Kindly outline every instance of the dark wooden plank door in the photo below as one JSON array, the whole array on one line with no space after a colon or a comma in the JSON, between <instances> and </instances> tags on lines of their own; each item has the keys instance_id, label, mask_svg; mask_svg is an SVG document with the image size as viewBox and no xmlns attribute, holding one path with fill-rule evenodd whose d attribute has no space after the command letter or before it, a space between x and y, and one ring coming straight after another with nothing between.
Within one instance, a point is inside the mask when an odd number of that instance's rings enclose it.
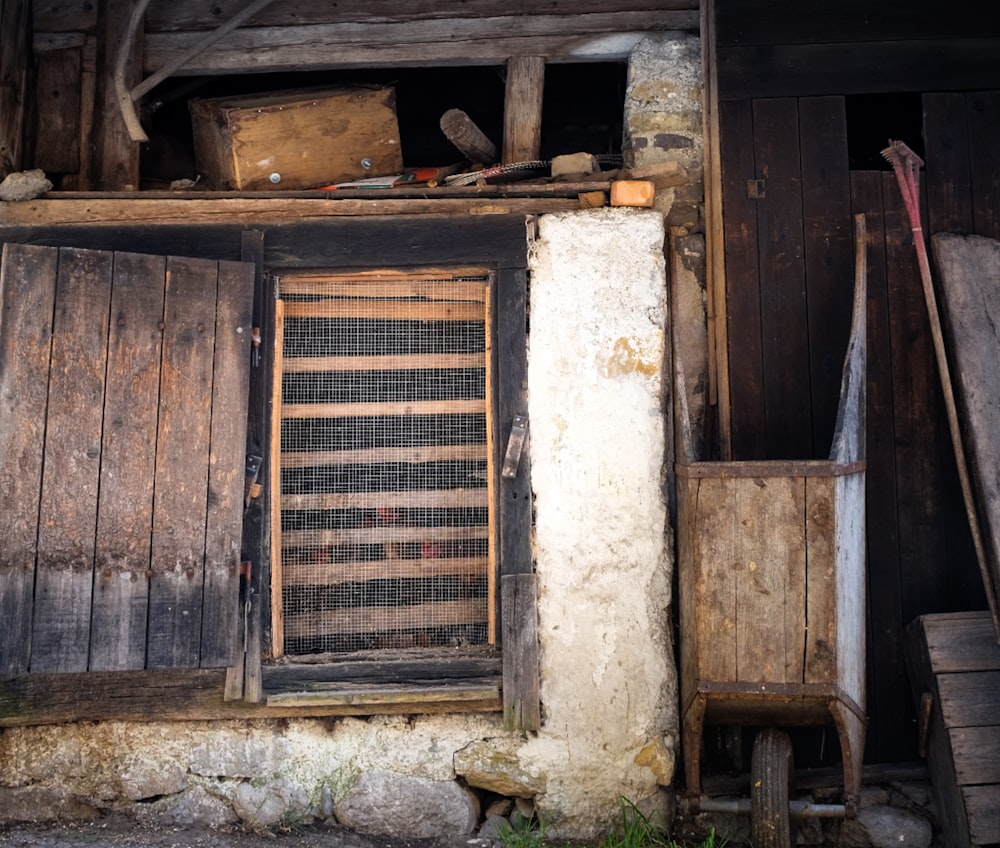
<instances>
[{"instance_id":1,"label":"dark wooden plank door","mask_svg":"<svg viewBox=\"0 0 1000 848\"><path fill-rule=\"evenodd\" d=\"M241 519L254 267L250 264L155 257L90 249L5 246L0 293L0 480L9 496L0 523L0 621L3 625L0 664L5 673L137 669L145 667L222 667L234 662L238 645L238 603Z\"/></svg>"},{"instance_id":2,"label":"dark wooden plank door","mask_svg":"<svg viewBox=\"0 0 1000 848\"><path fill-rule=\"evenodd\" d=\"M725 101L720 104L726 257L729 380L734 460L825 458L830 450L839 395L840 370L849 337L853 267L845 108L843 97Z\"/></svg>"}]
</instances>

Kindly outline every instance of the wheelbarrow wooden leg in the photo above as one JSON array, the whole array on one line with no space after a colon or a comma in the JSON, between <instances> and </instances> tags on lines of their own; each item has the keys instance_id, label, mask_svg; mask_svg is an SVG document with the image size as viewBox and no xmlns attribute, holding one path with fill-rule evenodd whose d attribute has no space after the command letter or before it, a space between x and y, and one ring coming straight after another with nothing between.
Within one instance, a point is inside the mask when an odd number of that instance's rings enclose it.
<instances>
[{"instance_id":1,"label":"wheelbarrow wooden leg","mask_svg":"<svg viewBox=\"0 0 1000 848\"><path fill-rule=\"evenodd\" d=\"M705 712L708 700L704 694L700 693L693 698L684 715L683 722L683 743L687 796L696 803L701 794L700 775L700 756Z\"/></svg>"},{"instance_id":2,"label":"wheelbarrow wooden leg","mask_svg":"<svg viewBox=\"0 0 1000 848\"><path fill-rule=\"evenodd\" d=\"M856 817L859 803L862 781L864 743L867 723L867 719L855 705L850 705L840 700L832 700L829 708L838 732L844 767L845 801L846 817L851 818Z\"/></svg>"}]
</instances>

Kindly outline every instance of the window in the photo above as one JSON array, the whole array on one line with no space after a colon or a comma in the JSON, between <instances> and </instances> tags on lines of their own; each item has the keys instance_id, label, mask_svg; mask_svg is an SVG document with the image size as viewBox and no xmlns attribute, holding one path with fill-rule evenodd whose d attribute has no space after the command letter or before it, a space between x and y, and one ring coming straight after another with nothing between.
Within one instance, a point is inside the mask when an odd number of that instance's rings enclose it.
<instances>
[{"instance_id":1,"label":"window","mask_svg":"<svg viewBox=\"0 0 1000 848\"><path fill-rule=\"evenodd\" d=\"M276 421L281 428L272 441L277 496L272 500L274 655L309 655L367 650L495 644L497 640L493 444L489 305L494 275L482 269L297 274L281 278L277 310Z\"/></svg>"}]
</instances>

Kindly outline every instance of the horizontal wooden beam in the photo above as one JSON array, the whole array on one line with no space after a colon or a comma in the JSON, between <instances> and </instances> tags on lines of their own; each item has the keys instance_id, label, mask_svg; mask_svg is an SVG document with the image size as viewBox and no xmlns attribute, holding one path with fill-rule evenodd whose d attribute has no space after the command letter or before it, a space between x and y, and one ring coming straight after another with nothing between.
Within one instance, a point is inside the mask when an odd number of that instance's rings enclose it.
<instances>
[{"instance_id":1,"label":"horizontal wooden beam","mask_svg":"<svg viewBox=\"0 0 1000 848\"><path fill-rule=\"evenodd\" d=\"M1000 86L1000 63L995 62L998 40L989 38L947 39L825 44L795 44L717 48L718 86L720 99L806 96L991 89Z\"/></svg>"},{"instance_id":2,"label":"horizontal wooden beam","mask_svg":"<svg viewBox=\"0 0 1000 848\"><path fill-rule=\"evenodd\" d=\"M280 26L294 24L375 23L390 21L401 23L423 20L445 20L453 18L490 18L502 15L536 15L540 6L533 0L410 0L368 0L363 4L341 4L315 0L288 0L262 11L250 22L256 26ZM217 0L209 5L199 0L153 0L146 14L146 27L149 32L174 32L212 29L238 12L246 4L241 0ZM36 32L55 33L70 32L93 33L96 26L96 3L35 2L32 7ZM575 0L570 4L553 3L550 10L568 15L617 11L643 12L654 15L671 11L698 11L698 0Z\"/></svg>"},{"instance_id":3,"label":"horizontal wooden beam","mask_svg":"<svg viewBox=\"0 0 1000 848\"><path fill-rule=\"evenodd\" d=\"M646 36L666 30L698 31L699 13L695 10L651 12L646 11L552 15L517 15L394 22L325 24L245 28L237 30L191 59L176 75L213 75L246 72L294 71L364 67L397 67L435 65L469 66L502 65L512 56L541 56L552 62L625 61L636 44ZM185 53L203 36L197 32L148 33L144 42L144 71L152 74Z\"/></svg>"},{"instance_id":4,"label":"horizontal wooden beam","mask_svg":"<svg viewBox=\"0 0 1000 848\"><path fill-rule=\"evenodd\" d=\"M46 199L4 204L0 211L0 226L63 226L67 225L178 224L192 225L300 222L306 220L328 220L333 217L440 213L461 215L492 214L538 214L579 209L578 199L557 197L487 199L483 198L426 200L406 199L339 199L228 198L205 200L175 200L147 199L140 193L131 195L126 199Z\"/></svg>"},{"instance_id":5,"label":"horizontal wooden beam","mask_svg":"<svg viewBox=\"0 0 1000 848\"><path fill-rule=\"evenodd\" d=\"M426 682L434 693L432 700L421 701L414 690L407 701L399 703L366 704L352 703L267 706L238 700L224 701L225 669L121 672L94 672L52 675L30 674L0 680L0 727L30 726L82 721L134 721L138 722L248 719L394 713L500 712L500 699L489 694L476 701L468 698L468 681L456 676L456 696L454 700L441 699L441 693L448 687L448 680L441 677ZM311 666L300 673L290 667L273 674L265 668L265 693L301 687L302 674L318 680L331 673L320 666ZM436 668L439 675L447 665L438 663Z\"/></svg>"}]
</instances>

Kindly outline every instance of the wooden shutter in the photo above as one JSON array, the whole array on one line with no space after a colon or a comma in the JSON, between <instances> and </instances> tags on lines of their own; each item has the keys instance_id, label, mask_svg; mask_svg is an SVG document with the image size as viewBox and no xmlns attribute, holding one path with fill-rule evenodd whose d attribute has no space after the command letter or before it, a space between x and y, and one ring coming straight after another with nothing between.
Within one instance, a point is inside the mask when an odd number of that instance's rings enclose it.
<instances>
[{"instance_id":1,"label":"wooden shutter","mask_svg":"<svg viewBox=\"0 0 1000 848\"><path fill-rule=\"evenodd\" d=\"M249 264L63 248L4 245L0 284L0 486L7 496L0 518L0 673L227 666L234 661L238 645L238 592L253 269Z\"/></svg>"}]
</instances>

